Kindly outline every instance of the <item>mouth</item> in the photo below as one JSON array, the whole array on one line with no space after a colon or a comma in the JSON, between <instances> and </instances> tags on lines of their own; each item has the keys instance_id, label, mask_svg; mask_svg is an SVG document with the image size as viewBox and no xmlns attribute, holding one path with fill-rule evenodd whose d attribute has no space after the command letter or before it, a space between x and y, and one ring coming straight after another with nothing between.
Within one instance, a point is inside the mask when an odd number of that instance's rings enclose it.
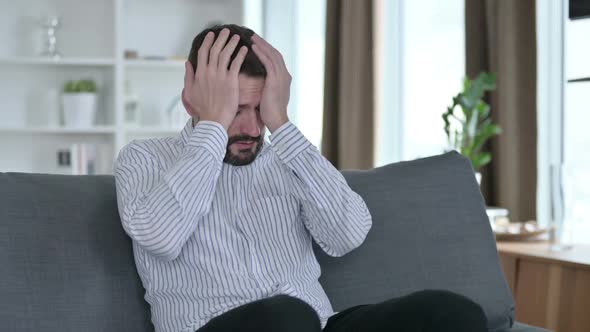
<instances>
[{"instance_id":1,"label":"mouth","mask_svg":"<svg viewBox=\"0 0 590 332\"><path fill-rule=\"evenodd\" d=\"M236 145L239 149L245 149L253 147L256 143L255 141L236 141L236 142L232 144Z\"/></svg>"}]
</instances>

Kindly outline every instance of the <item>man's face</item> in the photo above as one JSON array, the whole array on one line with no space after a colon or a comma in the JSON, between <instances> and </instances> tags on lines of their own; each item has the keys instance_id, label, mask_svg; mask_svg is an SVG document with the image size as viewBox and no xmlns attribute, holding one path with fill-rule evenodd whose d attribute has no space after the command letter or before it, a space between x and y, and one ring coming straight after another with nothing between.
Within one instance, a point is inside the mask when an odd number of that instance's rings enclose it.
<instances>
[{"instance_id":1,"label":"man's face","mask_svg":"<svg viewBox=\"0 0 590 332\"><path fill-rule=\"evenodd\" d=\"M239 78L239 102L238 111L233 121L228 130L228 134L229 138L224 162L237 166L247 165L254 161L262 146L264 138L264 125L261 119L259 109L260 102L265 81L263 77L251 77L240 73Z\"/></svg>"}]
</instances>

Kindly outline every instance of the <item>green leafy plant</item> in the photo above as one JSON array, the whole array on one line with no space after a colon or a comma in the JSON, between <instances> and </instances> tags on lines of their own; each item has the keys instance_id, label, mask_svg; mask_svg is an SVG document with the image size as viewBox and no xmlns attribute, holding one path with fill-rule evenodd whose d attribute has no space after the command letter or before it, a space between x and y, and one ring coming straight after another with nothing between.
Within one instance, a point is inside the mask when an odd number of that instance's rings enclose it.
<instances>
[{"instance_id":1,"label":"green leafy plant","mask_svg":"<svg viewBox=\"0 0 590 332\"><path fill-rule=\"evenodd\" d=\"M94 81L89 79L84 79L86 80L78 80L76 81L72 80L67 82L64 86L64 93L96 93L97 89L96 85Z\"/></svg>"},{"instance_id":2,"label":"green leafy plant","mask_svg":"<svg viewBox=\"0 0 590 332\"><path fill-rule=\"evenodd\" d=\"M492 137L501 133L501 128L492 122L490 114L490 107L483 99L485 92L495 90L496 87L494 74L482 72L473 80L465 78L463 84L463 91L457 94L453 99L453 103L442 116L444 123L444 128L450 146L468 158L471 162L475 171L477 171L490 162L492 158L491 153L480 151L485 143ZM456 111L458 107L460 111Z\"/></svg>"}]
</instances>

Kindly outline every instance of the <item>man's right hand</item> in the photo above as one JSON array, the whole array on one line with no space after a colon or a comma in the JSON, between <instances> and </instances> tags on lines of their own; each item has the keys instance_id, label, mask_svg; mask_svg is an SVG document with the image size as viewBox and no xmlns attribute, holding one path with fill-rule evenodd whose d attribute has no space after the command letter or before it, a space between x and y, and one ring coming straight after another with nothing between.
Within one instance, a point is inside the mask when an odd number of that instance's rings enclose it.
<instances>
[{"instance_id":1,"label":"man's right hand","mask_svg":"<svg viewBox=\"0 0 590 332\"><path fill-rule=\"evenodd\" d=\"M190 62L186 62L184 86L182 98L188 106L189 113L200 120L216 121L228 129L232 122L238 109L239 95L239 88L238 77L241 66L248 51L247 46L242 46L228 69L231 57L239 41L239 36L235 35L229 38L229 29L224 29L219 33L218 38L214 41L215 36L213 32L208 33L198 51L198 60L196 72Z\"/></svg>"}]
</instances>

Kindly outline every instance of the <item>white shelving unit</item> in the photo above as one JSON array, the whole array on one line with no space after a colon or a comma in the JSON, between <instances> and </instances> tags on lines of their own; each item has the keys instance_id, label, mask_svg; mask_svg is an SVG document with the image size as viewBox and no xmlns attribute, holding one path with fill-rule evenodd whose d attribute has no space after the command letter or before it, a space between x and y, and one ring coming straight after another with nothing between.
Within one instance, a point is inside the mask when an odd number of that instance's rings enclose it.
<instances>
[{"instance_id":1,"label":"white shelving unit","mask_svg":"<svg viewBox=\"0 0 590 332\"><path fill-rule=\"evenodd\" d=\"M0 58L0 65L40 65L47 66L45 65L66 66L113 66L116 62L114 58L65 58L55 59L39 57L7 57L5 58Z\"/></svg>"},{"instance_id":2,"label":"white shelving unit","mask_svg":"<svg viewBox=\"0 0 590 332\"><path fill-rule=\"evenodd\" d=\"M30 126L28 127L12 127L0 128L0 133L7 134L75 134L115 134L117 129L113 126L96 126L89 128L75 128L43 126Z\"/></svg>"},{"instance_id":3,"label":"white shelving unit","mask_svg":"<svg viewBox=\"0 0 590 332\"><path fill-rule=\"evenodd\" d=\"M184 69L184 61L180 60L125 60L125 66L128 68L148 68L146 69L153 68L179 68Z\"/></svg>"},{"instance_id":4,"label":"white shelving unit","mask_svg":"<svg viewBox=\"0 0 590 332\"><path fill-rule=\"evenodd\" d=\"M127 127L126 132L130 134L143 135L152 134L167 135L177 133L180 131L176 128L165 127L151 126L146 126L148 127L128 128Z\"/></svg>"},{"instance_id":5,"label":"white shelving unit","mask_svg":"<svg viewBox=\"0 0 590 332\"><path fill-rule=\"evenodd\" d=\"M184 72L184 59L188 54L194 36L207 26L220 23L251 23L251 19L244 18L246 12L251 13L253 6L261 6L257 0L62 0L0 0L0 171L62 173L57 164L57 151L76 143L89 143L105 145L113 149L106 164L111 164L120 149L132 139L178 135L184 123L167 123L165 111L183 112L182 103L176 103L182 88ZM96 125L90 128L65 128L50 120L60 113L59 96L64 83L69 80L91 78L98 84L99 96ZM62 25L57 32L58 48L64 57L55 60L38 56L43 48L43 29L38 23L41 18L55 14L61 18ZM130 82L133 92L138 96L141 118L139 126L129 126L125 121L126 82ZM124 59L125 50L133 50L139 53L139 59ZM166 60L145 60L144 57L160 57Z\"/></svg>"}]
</instances>

